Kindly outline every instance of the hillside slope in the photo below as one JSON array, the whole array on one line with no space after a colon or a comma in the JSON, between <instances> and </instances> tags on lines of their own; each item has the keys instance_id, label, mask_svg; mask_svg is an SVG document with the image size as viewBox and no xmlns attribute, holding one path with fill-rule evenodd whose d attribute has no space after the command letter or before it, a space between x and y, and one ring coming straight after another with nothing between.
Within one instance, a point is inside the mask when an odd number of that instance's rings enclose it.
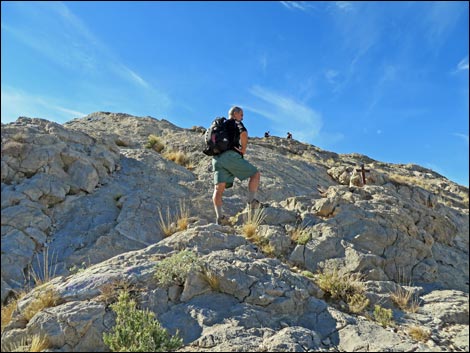
<instances>
[{"instance_id":1,"label":"hillside slope","mask_svg":"<svg viewBox=\"0 0 470 353\"><path fill-rule=\"evenodd\" d=\"M259 199L267 204L256 240L244 237L246 182L238 182L224 194L224 209L232 218L233 226L222 227L213 224L211 159L201 153L203 128L182 129L165 120L104 112L98 112L62 125L40 119L20 118L14 123L2 125L2 303L12 300L21 289L32 285L29 274L44 273L43 256L48 254L53 286L61 299L60 303L25 320L22 311L34 300L36 291L32 291L18 302L18 309L11 321L2 331L2 348L37 333L47 334L53 351L106 351L101 334L112 327L114 319L107 300L103 300L103 288L131 286L141 306L155 312L160 322L173 333L178 329L184 340L184 350L197 351L301 351L305 350L344 351L423 351L468 350L468 263L469 245L468 190L421 166L383 163L359 154L338 154L296 141L277 138L250 138L247 157L262 173ZM369 306L356 315L343 300L335 300L312 279L312 274L333 272L348 276L360 273ZM193 271L183 283L161 287L154 278L156 264L182 250L193 250L206 270ZM183 206L189 214L188 227L166 238L161 226L160 212L165 224L168 215L174 216ZM375 304L392 309L395 328L391 332L370 319ZM420 306L415 314L396 306L391 294L406 290ZM414 341L405 329L412 325L422 326L431 334L424 344ZM363 163L368 170L366 186L357 182L356 170ZM164 146L160 153L148 146L150 135L158 136ZM219 284L211 288L207 273ZM292 236L302 230L303 242ZM186 158L174 163L177 153Z\"/></svg>"}]
</instances>

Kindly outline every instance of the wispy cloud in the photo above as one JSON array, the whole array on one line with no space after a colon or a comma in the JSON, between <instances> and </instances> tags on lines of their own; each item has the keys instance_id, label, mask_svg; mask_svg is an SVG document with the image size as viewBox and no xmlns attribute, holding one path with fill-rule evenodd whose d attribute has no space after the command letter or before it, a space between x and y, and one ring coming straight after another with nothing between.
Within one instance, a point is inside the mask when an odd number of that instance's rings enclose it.
<instances>
[{"instance_id":1,"label":"wispy cloud","mask_svg":"<svg viewBox=\"0 0 470 353\"><path fill-rule=\"evenodd\" d=\"M96 75L108 72L110 67L115 75L131 83L147 89L151 88L150 84L139 74L122 62L117 55L92 32L81 19L77 16L62 2L49 2L43 3L39 2L32 6L27 6L17 2L17 8L25 18L24 25L20 23L5 23L2 19L2 29L13 35L22 42L39 52L55 63L69 70L81 71L88 75Z\"/></svg>"},{"instance_id":2,"label":"wispy cloud","mask_svg":"<svg viewBox=\"0 0 470 353\"><path fill-rule=\"evenodd\" d=\"M290 10L295 10L308 11L314 8L314 6L310 3L307 1L280 1L281 4L285 7Z\"/></svg>"},{"instance_id":3,"label":"wispy cloud","mask_svg":"<svg viewBox=\"0 0 470 353\"><path fill-rule=\"evenodd\" d=\"M345 12L349 12L353 10L353 6L352 2L346 1L336 1L334 4L338 9Z\"/></svg>"},{"instance_id":4,"label":"wispy cloud","mask_svg":"<svg viewBox=\"0 0 470 353\"><path fill-rule=\"evenodd\" d=\"M464 134L460 133L453 133L453 135L464 140L467 144L468 146L469 142L469 135Z\"/></svg>"},{"instance_id":5,"label":"wispy cloud","mask_svg":"<svg viewBox=\"0 0 470 353\"><path fill-rule=\"evenodd\" d=\"M28 93L8 86L1 89L1 99L2 103L1 108L1 119L2 123L6 123L14 121L20 116L37 117L59 122L64 122L76 118L82 117L88 115L70 107L65 107L57 103L57 99Z\"/></svg>"},{"instance_id":6,"label":"wispy cloud","mask_svg":"<svg viewBox=\"0 0 470 353\"><path fill-rule=\"evenodd\" d=\"M271 130L283 137L287 131L293 132L294 138L303 141L313 142L319 136L323 123L321 115L313 109L303 104L298 102L293 99L259 86L254 86L249 90L252 95L262 100L255 105L249 106L245 106L246 109L268 118L274 125Z\"/></svg>"},{"instance_id":7,"label":"wispy cloud","mask_svg":"<svg viewBox=\"0 0 470 353\"><path fill-rule=\"evenodd\" d=\"M457 71L462 71L469 70L469 60L468 56L467 56L458 63L457 67Z\"/></svg>"},{"instance_id":8,"label":"wispy cloud","mask_svg":"<svg viewBox=\"0 0 470 353\"><path fill-rule=\"evenodd\" d=\"M468 8L463 1L463 3L451 1L434 1L436 2L431 2L426 5L426 10L423 14L422 19L422 24L426 32L427 39L436 51L443 45L457 23L457 19L466 12L468 13Z\"/></svg>"}]
</instances>

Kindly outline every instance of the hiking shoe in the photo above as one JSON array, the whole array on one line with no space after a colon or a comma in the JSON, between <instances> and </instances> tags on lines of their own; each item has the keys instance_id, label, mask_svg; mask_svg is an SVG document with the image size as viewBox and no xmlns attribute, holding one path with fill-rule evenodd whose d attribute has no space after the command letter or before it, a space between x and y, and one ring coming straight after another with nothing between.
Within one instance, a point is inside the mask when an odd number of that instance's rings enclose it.
<instances>
[{"instance_id":1,"label":"hiking shoe","mask_svg":"<svg viewBox=\"0 0 470 353\"><path fill-rule=\"evenodd\" d=\"M218 218L217 217L216 224L219 225L229 225L231 224L228 217L224 215L222 216Z\"/></svg>"}]
</instances>

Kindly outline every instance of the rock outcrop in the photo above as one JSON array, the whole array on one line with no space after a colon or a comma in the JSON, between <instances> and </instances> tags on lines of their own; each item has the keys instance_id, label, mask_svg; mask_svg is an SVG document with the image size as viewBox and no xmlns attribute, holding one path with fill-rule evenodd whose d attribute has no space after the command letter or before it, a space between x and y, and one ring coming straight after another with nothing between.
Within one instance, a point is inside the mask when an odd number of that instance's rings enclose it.
<instances>
[{"instance_id":1,"label":"rock outcrop","mask_svg":"<svg viewBox=\"0 0 470 353\"><path fill-rule=\"evenodd\" d=\"M2 350L35 335L47 335L51 351L108 351L101 336L113 326L115 318L104 288L126 288L138 298L141 307L151 310L171 333L179 332L184 341L183 351L468 351L469 231L468 189L420 166L383 163L359 154L340 155L301 142L274 137L250 138L247 158L261 170L259 197L268 206L263 209L264 222L258 228L259 241L245 238L242 228L245 218L246 182L238 182L224 193L224 209L232 218L233 226L217 226L213 222L211 159L201 152L203 127L180 128L165 120L121 114L98 112L62 125L41 119L19 118L16 122L2 126L2 155L1 170L2 192L2 275L1 298L3 304L10 302L26 289L29 293L19 299L10 322L4 328L2 311ZM352 313L344 302L333 299L310 277L327 271L337 271L342 275L361 275L369 305L360 313ZM184 283L167 287L159 285L154 276L156 264L182 250L190 250L196 254L204 269L191 271ZM26 321L25 308L37 298L40 287L29 291L39 277L53 287L59 299L56 305L40 311ZM178 213L183 206L189 215L187 228L166 237L161 223ZM385 328L370 317L375 305L392 310L394 326ZM404 311L392 298L394 293L412 293L416 301L416 312ZM416 325L430 334L424 341L417 341L407 331ZM150 135L156 135L166 147L159 153L148 144ZM368 170L365 185L356 182L356 169L363 164ZM303 241L295 240L292 233L302 231Z\"/></svg>"}]
</instances>

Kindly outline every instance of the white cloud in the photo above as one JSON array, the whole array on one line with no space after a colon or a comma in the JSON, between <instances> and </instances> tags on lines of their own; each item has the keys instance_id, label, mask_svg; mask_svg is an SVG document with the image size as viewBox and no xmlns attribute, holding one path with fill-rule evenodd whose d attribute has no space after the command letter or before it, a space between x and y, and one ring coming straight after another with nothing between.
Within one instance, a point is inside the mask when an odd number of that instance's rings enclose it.
<instances>
[{"instance_id":1,"label":"white cloud","mask_svg":"<svg viewBox=\"0 0 470 353\"><path fill-rule=\"evenodd\" d=\"M274 123L273 132L283 136L289 131L293 133L295 139L302 141L311 142L319 136L323 123L321 115L311 108L301 103L297 102L293 99L259 86L254 86L248 91L262 101L254 106L245 106L245 109L256 113L265 117Z\"/></svg>"},{"instance_id":2,"label":"white cloud","mask_svg":"<svg viewBox=\"0 0 470 353\"><path fill-rule=\"evenodd\" d=\"M53 98L36 95L12 88L13 87L2 87L1 92L1 99L2 103L1 108L1 122L6 123L15 121L18 117L23 116L34 118L36 117L58 122L63 122L88 115L77 110L66 107L59 103Z\"/></svg>"},{"instance_id":3,"label":"white cloud","mask_svg":"<svg viewBox=\"0 0 470 353\"><path fill-rule=\"evenodd\" d=\"M307 1L280 1L283 6L290 10L296 10L307 11L313 8L314 6Z\"/></svg>"},{"instance_id":4,"label":"white cloud","mask_svg":"<svg viewBox=\"0 0 470 353\"><path fill-rule=\"evenodd\" d=\"M56 64L74 71L82 71L88 74L103 74L111 68L114 74L127 81L147 89L151 89L151 85L140 75L123 63L112 51L109 47L100 41L79 17L72 13L64 2L51 2L43 3L39 2L33 6L28 6L18 3L17 8L22 14L28 26L18 23L10 24L2 22L2 29L8 32L27 45L44 55Z\"/></svg>"},{"instance_id":5,"label":"white cloud","mask_svg":"<svg viewBox=\"0 0 470 353\"><path fill-rule=\"evenodd\" d=\"M351 2L347 1L337 1L336 3L335 1L335 6L340 10L345 12L349 12L353 10L353 5Z\"/></svg>"},{"instance_id":6,"label":"white cloud","mask_svg":"<svg viewBox=\"0 0 470 353\"><path fill-rule=\"evenodd\" d=\"M469 70L469 61L468 56L467 56L458 63L457 67L457 71Z\"/></svg>"},{"instance_id":7,"label":"white cloud","mask_svg":"<svg viewBox=\"0 0 470 353\"><path fill-rule=\"evenodd\" d=\"M464 134L460 133L453 133L453 135L462 139L468 144L469 144L469 135Z\"/></svg>"}]
</instances>

